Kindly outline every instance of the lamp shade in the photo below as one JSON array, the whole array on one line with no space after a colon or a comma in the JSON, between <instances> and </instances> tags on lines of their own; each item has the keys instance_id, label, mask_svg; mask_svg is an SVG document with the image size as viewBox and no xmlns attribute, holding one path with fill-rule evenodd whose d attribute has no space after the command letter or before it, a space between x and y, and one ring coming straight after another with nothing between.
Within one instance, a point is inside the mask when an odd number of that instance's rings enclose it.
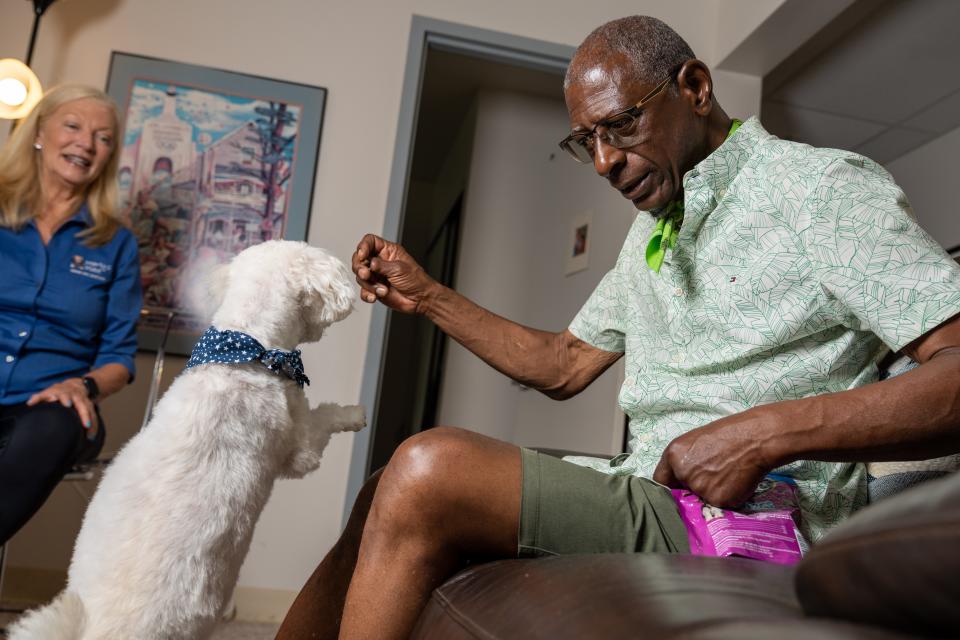
<instances>
[{"instance_id":1,"label":"lamp shade","mask_svg":"<svg viewBox=\"0 0 960 640\"><path fill-rule=\"evenodd\" d=\"M43 94L39 80L32 70L25 64L19 60L12 58L0 59L0 119L20 119L29 114L32 109L41 98Z\"/></svg>"}]
</instances>

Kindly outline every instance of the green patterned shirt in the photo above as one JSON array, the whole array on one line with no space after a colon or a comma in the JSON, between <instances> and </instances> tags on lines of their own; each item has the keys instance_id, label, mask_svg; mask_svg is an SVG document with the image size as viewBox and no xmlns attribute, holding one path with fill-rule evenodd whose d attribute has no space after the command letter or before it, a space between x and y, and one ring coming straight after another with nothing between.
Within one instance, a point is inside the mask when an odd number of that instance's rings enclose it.
<instances>
[{"instance_id":1,"label":"green patterned shirt","mask_svg":"<svg viewBox=\"0 0 960 640\"><path fill-rule=\"evenodd\" d=\"M607 273L568 329L577 337L600 349L625 353L625 379L618 401L630 420L630 452L611 461L577 457L568 460L608 473L652 476L663 450L674 438L694 428L762 404L851 389L877 380L877 361L887 347L898 350L960 311L960 269L938 244L913 221L906 198L883 167L851 152L816 148L779 139L767 133L755 117L683 177L685 217L676 246L657 275L647 267L644 251L655 221L647 214L637 216L614 268ZM811 543L866 502L866 472L863 464L799 461L777 470L796 479L800 491L803 532Z\"/></svg>"}]
</instances>

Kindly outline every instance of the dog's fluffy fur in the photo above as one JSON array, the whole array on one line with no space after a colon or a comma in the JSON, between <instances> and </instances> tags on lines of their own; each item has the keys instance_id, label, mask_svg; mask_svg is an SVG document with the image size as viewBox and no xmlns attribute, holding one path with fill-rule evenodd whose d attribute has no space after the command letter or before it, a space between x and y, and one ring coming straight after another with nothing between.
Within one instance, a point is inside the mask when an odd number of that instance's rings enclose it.
<instances>
[{"instance_id":1,"label":"dog's fluffy fur","mask_svg":"<svg viewBox=\"0 0 960 640\"><path fill-rule=\"evenodd\" d=\"M11 640L190 640L209 637L235 583L258 518L277 477L300 477L316 468L332 433L363 428L363 407L326 404L310 410L304 393L291 379L272 373L258 362L239 365L207 364L184 371L161 399L150 423L123 448L107 471L87 511L75 547L66 590L45 607L25 615L9 632ZM233 329L251 334L267 348L293 349L300 343L318 340L326 327L350 314L355 291L345 265L324 251L298 242L272 241L250 247L218 270L212 280L213 324L219 329Z\"/></svg>"}]
</instances>

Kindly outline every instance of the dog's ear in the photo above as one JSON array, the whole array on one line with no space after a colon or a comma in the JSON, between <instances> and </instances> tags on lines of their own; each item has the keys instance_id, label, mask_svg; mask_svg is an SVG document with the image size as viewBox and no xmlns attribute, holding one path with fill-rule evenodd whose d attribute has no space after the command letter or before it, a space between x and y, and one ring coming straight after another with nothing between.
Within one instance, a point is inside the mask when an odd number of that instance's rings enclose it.
<instances>
[{"instance_id":1,"label":"dog's ear","mask_svg":"<svg viewBox=\"0 0 960 640\"><path fill-rule=\"evenodd\" d=\"M303 303L304 311L313 322L326 326L345 318L353 309L356 294L350 271L340 260L320 249L310 247L304 262L303 276L305 285Z\"/></svg>"},{"instance_id":2,"label":"dog's ear","mask_svg":"<svg viewBox=\"0 0 960 640\"><path fill-rule=\"evenodd\" d=\"M194 277L188 278L188 287L186 293L187 299L192 313L204 320L209 320L223 303L229 280L230 262L225 263L205 265L205 267L194 272Z\"/></svg>"}]
</instances>

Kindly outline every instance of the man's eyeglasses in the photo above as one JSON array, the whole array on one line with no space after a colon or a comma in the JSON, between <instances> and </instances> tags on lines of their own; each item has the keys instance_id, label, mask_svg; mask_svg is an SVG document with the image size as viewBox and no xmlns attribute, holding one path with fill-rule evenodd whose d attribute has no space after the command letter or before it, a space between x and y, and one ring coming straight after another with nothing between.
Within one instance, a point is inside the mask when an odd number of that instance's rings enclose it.
<instances>
[{"instance_id":1,"label":"man's eyeglasses","mask_svg":"<svg viewBox=\"0 0 960 640\"><path fill-rule=\"evenodd\" d=\"M637 122L643 112L642 107L661 93L674 79L681 66L675 69L649 93L633 106L610 116L597 123L590 131L572 133L559 143L560 148L567 152L573 159L581 163L593 163L596 141L598 136L602 142L617 148L626 148L635 144L639 139L637 132Z\"/></svg>"}]
</instances>

